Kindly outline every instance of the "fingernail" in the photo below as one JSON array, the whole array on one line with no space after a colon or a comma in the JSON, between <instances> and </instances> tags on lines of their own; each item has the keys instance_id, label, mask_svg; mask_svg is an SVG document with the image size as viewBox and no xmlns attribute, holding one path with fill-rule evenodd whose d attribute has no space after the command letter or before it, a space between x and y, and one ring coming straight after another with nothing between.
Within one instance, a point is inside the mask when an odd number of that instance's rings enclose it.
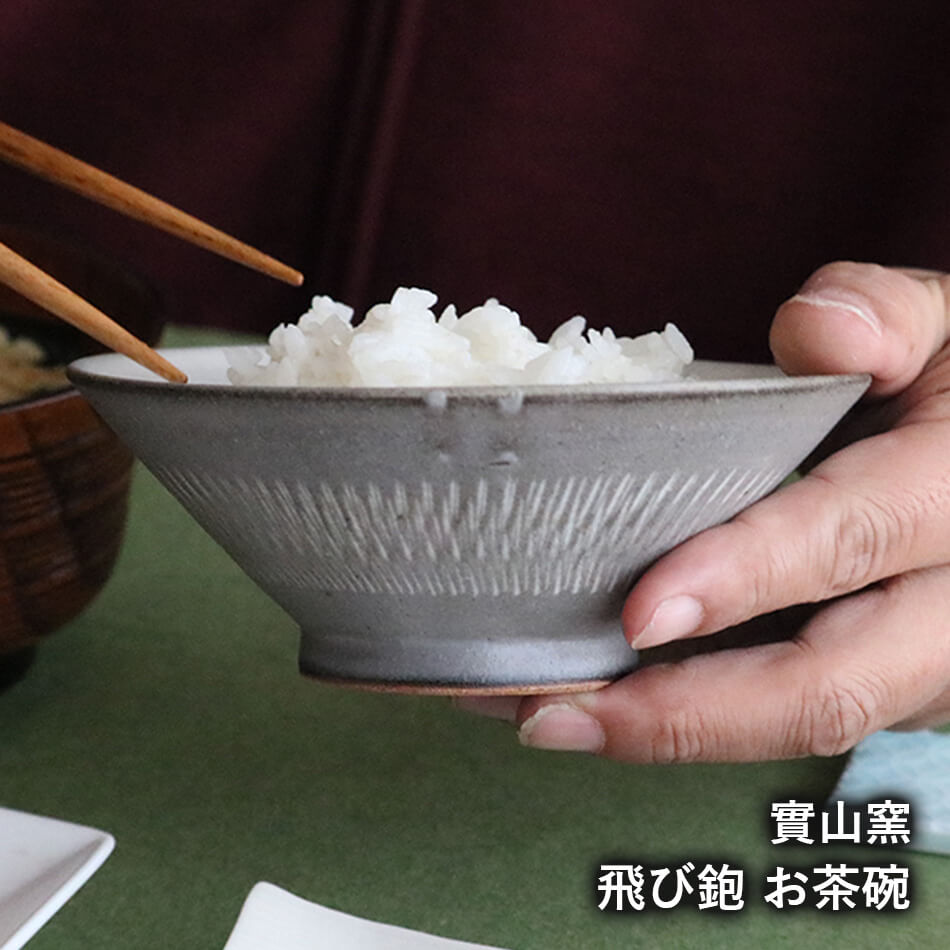
<instances>
[{"instance_id":1,"label":"fingernail","mask_svg":"<svg viewBox=\"0 0 950 950\"><path fill-rule=\"evenodd\" d=\"M826 309L843 310L853 314L862 320L878 335L882 335L882 326L876 314L859 298L853 295L836 291L832 288L827 288L819 292L808 292L796 295L791 300Z\"/></svg>"},{"instance_id":2,"label":"fingernail","mask_svg":"<svg viewBox=\"0 0 950 950\"><path fill-rule=\"evenodd\" d=\"M650 647L687 637L695 633L703 622L704 612L702 604L691 595L678 595L660 602L647 625L631 639L631 645L639 649Z\"/></svg>"},{"instance_id":3,"label":"fingernail","mask_svg":"<svg viewBox=\"0 0 950 950\"><path fill-rule=\"evenodd\" d=\"M454 698L453 702L456 708L467 713L514 723L521 697L481 695L461 695Z\"/></svg>"},{"instance_id":4,"label":"fingernail","mask_svg":"<svg viewBox=\"0 0 950 950\"><path fill-rule=\"evenodd\" d=\"M573 705L554 703L542 707L524 722L519 731L519 740L523 745L539 749L596 753L602 749L606 740L602 725L595 719Z\"/></svg>"}]
</instances>

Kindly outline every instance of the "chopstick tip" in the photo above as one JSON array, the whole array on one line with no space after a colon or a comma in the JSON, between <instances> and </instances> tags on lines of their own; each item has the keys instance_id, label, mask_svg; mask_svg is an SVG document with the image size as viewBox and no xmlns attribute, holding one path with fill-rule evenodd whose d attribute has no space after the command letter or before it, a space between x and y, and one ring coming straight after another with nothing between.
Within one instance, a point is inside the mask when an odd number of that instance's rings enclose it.
<instances>
[{"instance_id":1,"label":"chopstick tip","mask_svg":"<svg viewBox=\"0 0 950 950\"><path fill-rule=\"evenodd\" d=\"M154 350L145 350L140 352L126 354L164 379L169 382L182 384L188 381L187 375L177 367Z\"/></svg>"}]
</instances>

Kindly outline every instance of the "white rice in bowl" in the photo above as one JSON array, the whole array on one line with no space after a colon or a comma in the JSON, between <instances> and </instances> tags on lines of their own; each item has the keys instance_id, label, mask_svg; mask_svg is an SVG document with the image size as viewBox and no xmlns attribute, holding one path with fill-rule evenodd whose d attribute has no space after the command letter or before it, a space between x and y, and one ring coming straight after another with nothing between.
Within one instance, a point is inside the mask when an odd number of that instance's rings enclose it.
<instances>
[{"instance_id":1,"label":"white rice in bowl","mask_svg":"<svg viewBox=\"0 0 950 950\"><path fill-rule=\"evenodd\" d=\"M451 304L435 315L436 294L424 289L398 288L389 303L372 306L361 323L353 325L353 309L326 296L317 296L296 324L281 324L271 334L263 355L244 350L229 354L229 379L234 385L352 387L527 385L667 381L681 378L694 355L688 341L672 323L662 330L633 338L616 336L612 329L587 329L585 317L574 316L555 330L547 343L540 342L513 311L493 298L460 316Z\"/></svg>"}]
</instances>

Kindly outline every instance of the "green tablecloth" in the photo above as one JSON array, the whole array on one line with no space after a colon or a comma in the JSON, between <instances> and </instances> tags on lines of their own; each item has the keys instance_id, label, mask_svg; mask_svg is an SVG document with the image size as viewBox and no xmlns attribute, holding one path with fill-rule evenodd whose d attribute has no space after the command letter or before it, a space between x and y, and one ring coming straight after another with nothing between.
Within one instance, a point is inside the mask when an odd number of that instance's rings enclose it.
<instances>
[{"instance_id":1,"label":"green tablecloth","mask_svg":"<svg viewBox=\"0 0 950 950\"><path fill-rule=\"evenodd\" d=\"M253 883L267 879L305 898L381 921L520 950L626 947L943 947L950 932L950 858L891 852L798 847L790 851L770 845L769 803L792 798L821 801L832 789L843 761L815 759L743 766L636 767L520 748L508 726L460 714L446 699L369 694L318 684L297 676L295 625L254 587L146 472L137 471L127 538L114 578L87 613L44 643L26 677L0 694L0 804L103 828L116 836L117 849L99 872L29 944L39 950L82 948L221 948ZM609 916L597 911L594 882L598 864L611 858L657 866L711 860L741 866L746 872L747 907L736 914L686 908ZM858 862L909 864L913 876L912 909L902 913L775 911L761 899L764 876L778 865L812 866L857 855ZM204 334L178 334L171 340L201 342Z\"/></svg>"}]
</instances>

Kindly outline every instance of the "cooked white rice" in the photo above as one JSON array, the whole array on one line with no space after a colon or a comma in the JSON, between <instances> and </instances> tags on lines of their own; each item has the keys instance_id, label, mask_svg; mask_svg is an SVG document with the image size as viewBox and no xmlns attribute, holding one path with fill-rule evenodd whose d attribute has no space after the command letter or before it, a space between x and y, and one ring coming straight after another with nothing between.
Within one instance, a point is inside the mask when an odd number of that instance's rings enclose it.
<instances>
[{"instance_id":1,"label":"cooked white rice","mask_svg":"<svg viewBox=\"0 0 950 950\"><path fill-rule=\"evenodd\" d=\"M271 334L264 354L244 350L230 354L229 380L235 385L306 386L363 386L368 387L562 384L666 381L680 378L694 356L690 345L674 325L635 338L617 337L611 329L586 329L586 318L575 315L556 330L544 344L522 323L517 313L493 299L459 316L452 304L435 317L436 295L424 289L398 288L389 303L373 306L359 325L352 325L353 309L324 296L317 296L295 325L279 325Z\"/></svg>"}]
</instances>

